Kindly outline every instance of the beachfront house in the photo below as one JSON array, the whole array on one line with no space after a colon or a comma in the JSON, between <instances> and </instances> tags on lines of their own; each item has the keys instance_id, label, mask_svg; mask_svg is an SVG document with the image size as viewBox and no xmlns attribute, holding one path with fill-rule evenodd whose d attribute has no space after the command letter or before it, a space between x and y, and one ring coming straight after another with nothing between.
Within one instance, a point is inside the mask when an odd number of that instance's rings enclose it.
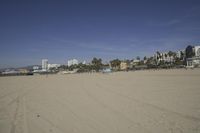
<instances>
[{"instance_id":1,"label":"beachfront house","mask_svg":"<svg viewBox=\"0 0 200 133\"><path fill-rule=\"evenodd\" d=\"M195 56L191 58L187 58L186 60L187 62L187 66L188 68L192 67L190 68L196 67L200 67L200 46L196 46L193 48L195 55Z\"/></svg>"},{"instance_id":2,"label":"beachfront house","mask_svg":"<svg viewBox=\"0 0 200 133\"><path fill-rule=\"evenodd\" d=\"M120 70L127 70L128 68L128 66L127 62L123 61L120 63Z\"/></svg>"},{"instance_id":3,"label":"beachfront house","mask_svg":"<svg viewBox=\"0 0 200 133\"><path fill-rule=\"evenodd\" d=\"M141 60L135 59L130 63L132 67L137 65L141 62L139 61Z\"/></svg>"},{"instance_id":4,"label":"beachfront house","mask_svg":"<svg viewBox=\"0 0 200 133\"><path fill-rule=\"evenodd\" d=\"M160 62L171 63L175 61L175 57L176 55L172 52L165 52L159 53L161 52L156 52L155 56L154 56L158 65Z\"/></svg>"}]
</instances>

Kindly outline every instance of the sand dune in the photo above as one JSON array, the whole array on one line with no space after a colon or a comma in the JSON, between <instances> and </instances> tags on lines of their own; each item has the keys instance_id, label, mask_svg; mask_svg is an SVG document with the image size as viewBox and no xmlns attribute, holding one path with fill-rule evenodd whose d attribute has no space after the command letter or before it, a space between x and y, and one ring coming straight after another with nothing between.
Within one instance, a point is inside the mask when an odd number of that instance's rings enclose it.
<instances>
[{"instance_id":1,"label":"sand dune","mask_svg":"<svg viewBox=\"0 0 200 133\"><path fill-rule=\"evenodd\" d=\"M0 77L0 133L74 133L159 133L200 133L200 69L194 70L169 70L147 71L125 72L120 72L108 74L82 74L37 76Z\"/></svg>"}]
</instances>

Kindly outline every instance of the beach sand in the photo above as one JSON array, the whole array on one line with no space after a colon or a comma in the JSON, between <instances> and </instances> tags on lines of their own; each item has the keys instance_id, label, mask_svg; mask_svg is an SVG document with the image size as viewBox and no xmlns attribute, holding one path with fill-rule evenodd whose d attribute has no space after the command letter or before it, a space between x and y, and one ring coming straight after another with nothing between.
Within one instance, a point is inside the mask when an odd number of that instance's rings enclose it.
<instances>
[{"instance_id":1,"label":"beach sand","mask_svg":"<svg viewBox=\"0 0 200 133\"><path fill-rule=\"evenodd\" d=\"M200 133L200 68L193 70L168 70L124 72L119 72L108 74L88 74L48 75L20 76L4 77L0 77L0 133Z\"/></svg>"}]
</instances>

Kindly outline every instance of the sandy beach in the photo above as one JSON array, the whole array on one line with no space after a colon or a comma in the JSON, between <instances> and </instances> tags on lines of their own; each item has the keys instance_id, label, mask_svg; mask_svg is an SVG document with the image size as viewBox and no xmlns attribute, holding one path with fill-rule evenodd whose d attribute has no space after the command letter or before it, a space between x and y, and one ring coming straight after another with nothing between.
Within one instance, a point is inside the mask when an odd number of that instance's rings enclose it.
<instances>
[{"instance_id":1,"label":"sandy beach","mask_svg":"<svg viewBox=\"0 0 200 133\"><path fill-rule=\"evenodd\" d=\"M10 77L0 77L0 133L200 133L200 68L193 70L168 70L123 72L119 72L108 74L77 74L55 75L14 76Z\"/></svg>"}]
</instances>

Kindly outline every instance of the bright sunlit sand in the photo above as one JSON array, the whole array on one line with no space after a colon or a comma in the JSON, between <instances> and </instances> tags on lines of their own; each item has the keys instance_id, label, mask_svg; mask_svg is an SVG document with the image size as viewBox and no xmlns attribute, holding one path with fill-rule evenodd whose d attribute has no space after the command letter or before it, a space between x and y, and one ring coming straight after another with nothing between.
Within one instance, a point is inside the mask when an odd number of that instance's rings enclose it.
<instances>
[{"instance_id":1,"label":"bright sunlit sand","mask_svg":"<svg viewBox=\"0 0 200 133\"><path fill-rule=\"evenodd\" d=\"M165 70L151 71L119 72L108 74L86 74L51 75L25 76L0 77L0 133L47 133L51 132L56 133L200 133L200 68L193 70Z\"/></svg>"}]
</instances>

